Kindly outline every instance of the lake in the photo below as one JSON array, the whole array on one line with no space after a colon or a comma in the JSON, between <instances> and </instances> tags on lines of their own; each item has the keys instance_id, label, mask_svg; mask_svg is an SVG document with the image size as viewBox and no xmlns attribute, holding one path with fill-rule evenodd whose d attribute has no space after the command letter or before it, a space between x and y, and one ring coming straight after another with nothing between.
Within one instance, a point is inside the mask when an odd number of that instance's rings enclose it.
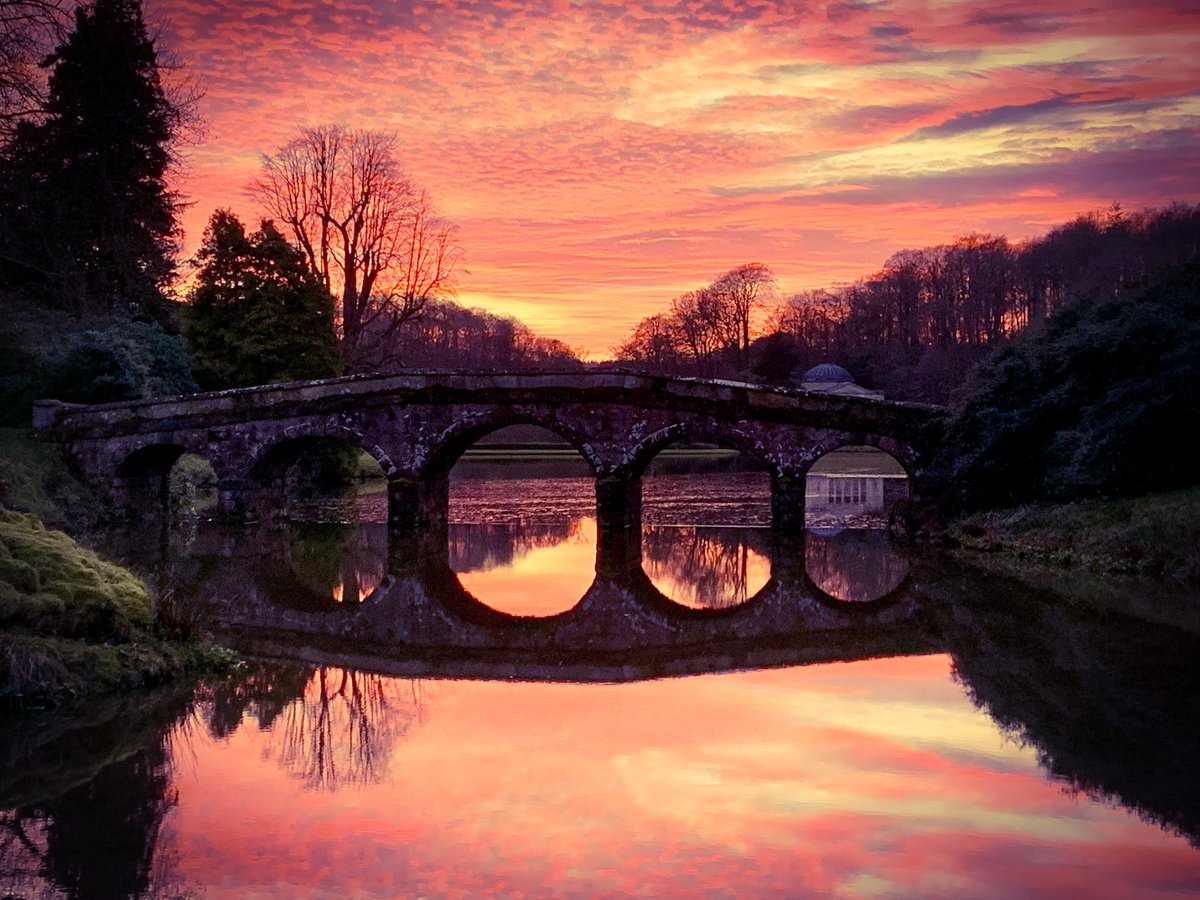
<instances>
[{"instance_id":1,"label":"lake","mask_svg":"<svg viewBox=\"0 0 1200 900\"><path fill-rule=\"evenodd\" d=\"M242 650L250 660L230 679L7 720L0 743L0 895L90 897L597 896L1194 896L1200 894L1200 632L1194 614L1129 616L1116 603L1057 599L1052 588L893 543L885 526L896 473L827 472L809 480L809 530L793 538L772 533L766 476L725 465L666 461L645 480L642 532L610 534L597 527L588 472L554 459L513 465L483 458L456 468L446 534L389 535L382 494L296 502L278 523L235 530L204 521L184 523L162 547L137 535L113 536L113 552L162 578L207 616L220 640ZM1128 604L1158 610L1153 595Z\"/></svg>"}]
</instances>

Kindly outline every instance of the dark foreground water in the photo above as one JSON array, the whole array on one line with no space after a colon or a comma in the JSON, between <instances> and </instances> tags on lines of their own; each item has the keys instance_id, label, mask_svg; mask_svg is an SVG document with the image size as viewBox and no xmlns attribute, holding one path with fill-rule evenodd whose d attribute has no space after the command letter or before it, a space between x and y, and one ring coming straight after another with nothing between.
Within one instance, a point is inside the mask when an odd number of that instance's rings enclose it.
<instances>
[{"instance_id":1,"label":"dark foreground water","mask_svg":"<svg viewBox=\"0 0 1200 900\"><path fill-rule=\"evenodd\" d=\"M1185 614L1155 624L1089 603L1053 601L1045 590L894 548L869 508L875 488L838 485L802 540L782 540L763 527L769 506L759 475L678 475L646 483L646 526L638 537L597 534L586 479L473 477L455 484L449 533L404 541L388 537L378 498L296 506L293 523L238 533L201 525L177 535L164 564L148 546L122 552L167 572L176 590L205 608L221 637L254 657L230 680L5 721L0 739L0 896L128 897L465 896L496 895L1103 897L1200 895L1200 638Z\"/></svg>"}]
</instances>

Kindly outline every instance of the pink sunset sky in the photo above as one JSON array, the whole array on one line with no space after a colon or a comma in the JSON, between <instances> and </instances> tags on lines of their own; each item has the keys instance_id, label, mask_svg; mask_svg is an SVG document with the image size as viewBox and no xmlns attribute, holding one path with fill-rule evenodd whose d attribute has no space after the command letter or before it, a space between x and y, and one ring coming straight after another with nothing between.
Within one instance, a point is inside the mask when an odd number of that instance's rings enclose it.
<instances>
[{"instance_id":1,"label":"pink sunset sky","mask_svg":"<svg viewBox=\"0 0 1200 900\"><path fill-rule=\"evenodd\" d=\"M561 339L594 359L605 358L639 320L736 264L758 260L774 267L782 295L864 277L897 250L943 243L971 231L1030 238L1078 214L1119 202L1128 209L1200 200L1200 4L1187 0L1080 5L1059 0L977 3L850 0L828 3L522 3L497 0L402 3L349 0L149 0L148 17L162 23L159 42L203 83L206 136L188 149L179 187L193 204L184 217L187 253L194 252L211 211L226 205L252 223L260 214L245 192L262 159L304 126L330 123L399 132L405 167L460 229L466 268L458 283L458 302L518 317L540 334Z\"/></svg>"}]
</instances>

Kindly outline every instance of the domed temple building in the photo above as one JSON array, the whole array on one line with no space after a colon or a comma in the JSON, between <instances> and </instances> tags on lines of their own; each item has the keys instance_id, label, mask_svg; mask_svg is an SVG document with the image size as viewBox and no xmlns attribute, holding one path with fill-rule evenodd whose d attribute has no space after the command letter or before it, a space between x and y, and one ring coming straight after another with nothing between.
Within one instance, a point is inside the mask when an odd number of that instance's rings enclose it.
<instances>
[{"instance_id":1,"label":"domed temple building","mask_svg":"<svg viewBox=\"0 0 1200 900\"><path fill-rule=\"evenodd\" d=\"M853 378L849 371L842 367L831 363L821 363L806 371L801 378L800 388L806 391L825 393L839 396L860 397L881 400L885 397L882 392L869 390L854 383Z\"/></svg>"}]
</instances>

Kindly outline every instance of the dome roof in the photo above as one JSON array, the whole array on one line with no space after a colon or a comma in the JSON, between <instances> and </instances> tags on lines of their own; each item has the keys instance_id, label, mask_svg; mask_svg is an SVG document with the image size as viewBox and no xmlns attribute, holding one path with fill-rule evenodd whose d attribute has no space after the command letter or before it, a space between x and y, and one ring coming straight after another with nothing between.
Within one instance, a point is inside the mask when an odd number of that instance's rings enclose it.
<instances>
[{"instance_id":1,"label":"dome roof","mask_svg":"<svg viewBox=\"0 0 1200 900\"><path fill-rule=\"evenodd\" d=\"M845 368L831 363L822 363L806 371L801 379L801 383L830 383L853 382L853 377Z\"/></svg>"}]
</instances>

